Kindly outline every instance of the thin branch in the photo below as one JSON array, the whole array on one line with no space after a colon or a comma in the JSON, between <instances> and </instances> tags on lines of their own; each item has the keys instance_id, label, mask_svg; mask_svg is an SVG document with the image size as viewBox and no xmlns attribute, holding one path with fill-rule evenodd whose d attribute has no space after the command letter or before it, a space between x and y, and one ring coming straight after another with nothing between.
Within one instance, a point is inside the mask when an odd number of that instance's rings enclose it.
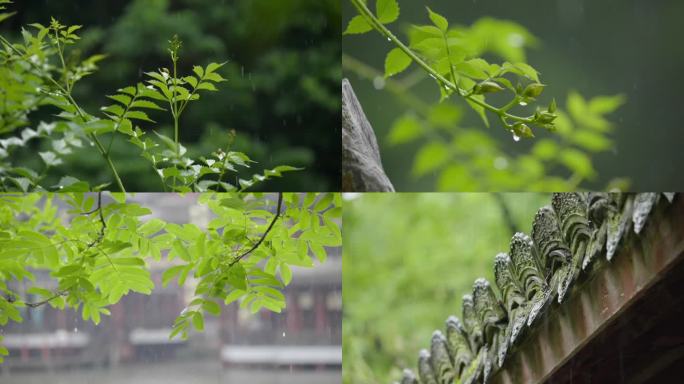
<instances>
[{"instance_id":1,"label":"thin branch","mask_svg":"<svg viewBox=\"0 0 684 384\"><path fill-rule=\"evenodd\" d=\"M106 227L106 223L104 219L102 208L101 200L102 196L101 190L98 194L98 198L97 207L95 211L98 212L100 221L101 223L101 227L99 232L97 238L87 245L87 250L93 247L97 244L102 241ZM90 212L93 213L95 212Z\"/></svg>"},{"instance_id":2,"label":"thin branch","mask_svg":"<svg viewBox=\"0 0 684 384\"><path fill-rule=\"evenodd\" d=\"M283 193L279 191L278 195L277 210L275 215L266 230L262 235L260 239L248 250L240 255L230 262L228 266L229 268L251 253L258 248L265 239L269 233L272 229L275 223L280 216L281 215L282 207Z\"/></svg>"},{"instance_id":3,"label":"thin branch","mask_svg":"<svg viewBox=\"0 0 684 384\"><path fill-rule=\"evenodd\" d=\"M56 292L53 296L38 302L27 302L23 303L28 307L31 308L35 308L43 305L46 304L55 299L62 296L66 296L71 288L71 287L67 288L67 289Z\"/></svg>"},{"instance_id":4,"label":"thin branch","mask_svg":"<svg viewBox=\"0 0 684 384\"><path fill-rule=\"evenodd\" d=\"M411 49L395 36L388 28L384 26L368 8L366 4L359 0L351 0L358 11L374 29L389 39L418 65L439 82L446 87L454 91L467 100L480 106L496 114L515 121L529 123L534 121L534 117L522 117L510 114L475 97L471 93L467 93L456 84L447 79L428 64Z\"/></svg>"}]
</instances>

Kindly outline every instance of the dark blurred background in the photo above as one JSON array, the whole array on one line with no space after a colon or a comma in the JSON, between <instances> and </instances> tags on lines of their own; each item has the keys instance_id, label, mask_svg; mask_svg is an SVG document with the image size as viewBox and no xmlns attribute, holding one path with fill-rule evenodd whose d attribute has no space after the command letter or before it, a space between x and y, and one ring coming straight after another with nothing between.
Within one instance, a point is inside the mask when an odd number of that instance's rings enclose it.
<instances>
[{"instance_id":1,"label":"dark blurred background","mask_svg":"<svg viewBox=\"0 0 684 384\"><path fill-rule=\"evenodd\" d=\"M684 2L676 0L572 0L533 1L482 0L462 1L431 0L417 1L400 0L401 13L398 23L391 24L390 29L406 42L406 28L409 23L429 24L425 5L446 16L452 24L468 25L485 16L514 21L525 27L540 40L538 46L528 52L527 61L542 73L542 82L549 84L543 96L554 96L563 107L568 91L574 89L587 98L599 95L625 94L628 102L609 118L617 125L614 133L615 149L591 156L600 177L581 186L590 189L604 189L610 180L619 177L630 178L630 190L684 190L684 180L682 175L684 132L680 127L681 87L684 82L684 47L679 40L684 34L684 25L681 21L684 10ZM386 135L393 121L405 110L388 91L375 89L372 83L344 69L344 75L349 78L377 134L385 168L398 190L433 190L434 180L422 179L417 183L410 175L412 156L407 156L407 147L389 146ZM367 35L343 37L343 52L382 71L385 56L392 46L376 32ZM509 134L493 125L488 131L475 114L468 112L464 126L480 127L508 147L513 147ZM432 103L440 98L434 82L425 81L414 89L423 100ZM343 0L343 22L344 26L357 12L348 0ZM516 143L511 153L524 153L535 143L531 141ZM539 132L538 137L544 137L553 133Z\"/></svg>"},{"instance_id":2,"label":"dark blurred background","mask_svg":"<svg viewBox=\"0 0 684 384\"><path fill-rule=\"evenodd\" d=\"M205 66L210 62L229 62L219 71L229 82L220 84L218 93L205 93L200 101L192 104L181 119L181 141L194 157L206 155L229 143L229 130L236 130L237 136L232 149L244 152L258 163L240 176L245 177L263 169L285 164L306 168L259 186L263 190L310 191L339 190L340 144L340 30L341 9L339 0L139 0L106 1L20 0L8 6L10 11L18 11L17 15L4 22L0 31L3 35L18 38L21 27L34 22L48 24L52 15L66 25L84 25L78 47L84 56L103 52L109 56L99 64L100 70L75 86L75 97L91 114L108 102L105 95L144 79L144 72L171 65L167 50L168 40L176 33L183 40L179 72L191 73L193 64ZM127 188L132 191L161 189L159 181L151 175L150 165L140 157L138 149L132 145L118 143L113 156ZM81 179L103 181L111 178L108 170L95 151L79 151L58 171ZM170 117L155 114L152 118L160 122L167 133L171 133ZM34 153L25 153L26 162L39 162Z\"/></svg>"}]
</instances>

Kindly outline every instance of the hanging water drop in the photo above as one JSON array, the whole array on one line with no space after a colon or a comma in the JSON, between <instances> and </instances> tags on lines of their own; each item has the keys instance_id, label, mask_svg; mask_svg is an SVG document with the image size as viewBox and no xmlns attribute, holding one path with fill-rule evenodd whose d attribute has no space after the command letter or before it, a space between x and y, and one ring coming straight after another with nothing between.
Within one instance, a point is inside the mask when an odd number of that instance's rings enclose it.
<instances>
[{"instance_id":1,"label":"hanging water drop","mask_svg":"<svg viewBox=\"0 0 684 384\"><path fill-rule=\"evenodd\" d=\"M387 37L387 41L390 42L391 42L391 38L389 37Z\"/></svg>"},{"instance_id":2,"label":"hanging water drop","mask_svg":"<svg viewBox=\"0 0 684 384\"><path fill-rule=\"evenodd\" d=\"M284 331L282 334L283 339L285 336L286 338L286 334Z\"/></svg>"},{"instance_id":3,"label":"hanging water drop","mask_svg":"<svg viewBox=\"0 0 684 384\"><path fill-rule=\"evenodd\" d=\"M516 142L520 141L520 137L514 133L513 134L512 136L514 141Z\"/></svg>"},{"instance_id":4,"label":"hanging water drop","mask_svg":"<svg viewBox=\"0 0 684 384\"><path fill-rule=\"evenodd\" d=\"M74 327L73 331L74 333L78 333L78 328L76 327Z\"/></svg>"},{"instance_id":5,"label":"hanging water drop","mask_svg":"<svg viewBox=\"0 0 684 384\"><path fill-rule=\"evenodd\" d=\"M524 101L520 101L519 104L521 106L526 106L528 103Z\"/></svg>"}]
</instances>

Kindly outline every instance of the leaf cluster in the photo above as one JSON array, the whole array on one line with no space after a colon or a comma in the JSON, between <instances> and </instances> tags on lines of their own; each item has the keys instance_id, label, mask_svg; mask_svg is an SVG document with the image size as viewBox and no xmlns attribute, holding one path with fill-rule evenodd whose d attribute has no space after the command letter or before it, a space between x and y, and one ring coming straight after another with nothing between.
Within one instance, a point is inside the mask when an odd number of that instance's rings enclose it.
<instances>
[{"instance_id":1,"label":"leaf cluster","mask_svg":"<svg viewBox=\"0 0 684 384\"><path fill-rule=\"evenodd\" d=\"M298 169L290 166L280 166L243 180L230 180L228 176L238 171L238 167L247 168L252 161L246 154L219 147L207 156L191 159L180 141L180 118L190 102L198 100L201 92L217 90L216 85L226 80L217 72L224 64L211 63L204 67L193 66L193 75L179 76L176 71L181 43L176 37L169 42L173 69L164 68L147 73L146 85L141 83L119 89L115 94L107 96L116 103L100 108L101 115L91 114L82 109L71 94L76 83L97 69L97 63L106 56L96 55L83 59L79 58L78 48L68 50L80 39L77 33L81 26L65 26L53 18L48 27L37 23L29 25L33 31L22 29L23 43L12 43L0 35L0 86L0 135L6 136L0 140L0 190L22 191L66 189L83 191L96 190L114 183L120 191L126 191L112 156L112 144L121 137L140 149L142 157L150 162L150 169L157 175L164 189L174 191L222 191L243 190L265 180ZM56 185L45 185L47 175L56 172L68 155L90 149L95 148L112 174L111 182L94 186L64 174ZM42 166L26 164L13 164L12 152L27 145L31 141L45 144L52 149L38 153ZM157 113L167 110L159 104L167 104L174 126L174 137L170 138L155 129L156 122L149 115L150 111ZM31 128L30 113L58 108L57 120L39 123L37 128Z\"/></svg>"},{"instance_id":2,"label":"leaf cluster","mask_svg":"<svg viewBox=\"0 0 684 384\"><path fill-rule=\"evenodd\" d=\"M416 148L411 173L414 179L430 177L435 180L437 190L530 190L551 191L574 190L587 180L594 180L597 175L592 163L591 154L612 149L613 143L610 135L613 125L605 118L625 102L622 96L601 96L587 100L575 92L569 92L564 111L553 98L546 106L535 106L547 86L541 82L539 72L525 61L525 48L535 46L538 40L525 28L513 22L485 17L468 26L452 24L444 17L430 8L426 10L430 24L407 26L408 43L404 43L387 28L399 18L399 3L395 0L375 1L375 12L371 11L369 1L351 0L359 13L349 21L345 34L356 35L375 30L395 46L387 53L382 73L351 57L343 57L343 66L372 81L382 78L383 87L394 94L404 108L391 127L387 140L392 145L411 145ZM466 109L461 107L462 100L489 126L489 117L494 116L509 133L515 142L534 138L538 128L552 132L531 143L529 152L524 153L500 142L489 133L465 126ZM400 77L414 63L439 86L440 102L433 105L410 93L417 83L415 73ZM625 188L625 181L617 180L610 187ZM501 63L492 63L483 57L500 57ZM504 100L499 108L490 104L490 100ZM513 113L533 109L530 115Z\"/></svg>"},{"instance_id":3,"label":"leaf cluster","mask_svg":"<svg viewBox=\"0 0 684 384\"><path fill-rule=\"evenodd\" d=\"M109 307L131 292L149 295L156 288L149 271L160 265L171 265L162 273L162 286L175 280L181 286L193 279L194 297L176 319L170 337L186 337L191 328L202 331L205 314L220 315L221 306L237 302L255 313L263 309L281 313L286 304L282 291L293 279L292 267L314 268L313 257L321 263L326 261L326 247L338 247L342 242L339 221L341 210L339 194L281 194L276 202L263 194L201 194L198 201L211 209L214 217L206 229L190 224L168 223L159 219L143 220L151 212L148 208L126 201L126 194L111 194L113 202L103 205L101 192L96 195L72 192L49 196L41 194L5 195L0 198L0 325L24 320L18 308L48 305L60 309L67 307L80 311L83 319L99 324L103 315L109 315ZM57 201L69 206L70 221L63 222L57 209ZM48 286L40 285L35 276L38 271L48 271L52 280Z\"/></svg>"}]
</instances>

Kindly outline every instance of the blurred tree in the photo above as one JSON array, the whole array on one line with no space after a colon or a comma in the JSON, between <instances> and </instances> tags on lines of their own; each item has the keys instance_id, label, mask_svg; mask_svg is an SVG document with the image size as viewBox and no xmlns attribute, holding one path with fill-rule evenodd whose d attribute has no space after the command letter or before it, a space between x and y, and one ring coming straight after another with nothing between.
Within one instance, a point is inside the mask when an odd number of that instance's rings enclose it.
<instances>
[{"instance_id":1,"label":"blurred tree","mask_svg":"<svg viewBox=\"0 0 684 384\"><path fill-rule=\"evenodd\" d=\"M494 256L499 252L506 252L511 238L510 224L528 233L536 210L550 200L546 194L505 194L459 193L455 194L363 194L345 202L343 218L345 225L343 237L343 293L344 307L343 332L343 383L386 383L401 377L397 367L413 367L417 358L416 351L426 347L425 343L435 329L441 328L447 316L460 313L462 295L471 292L473 281L480 276L493 281ZM507 207L508 215L502 210L498 198Z\"/></svg>"}]
</instances>

